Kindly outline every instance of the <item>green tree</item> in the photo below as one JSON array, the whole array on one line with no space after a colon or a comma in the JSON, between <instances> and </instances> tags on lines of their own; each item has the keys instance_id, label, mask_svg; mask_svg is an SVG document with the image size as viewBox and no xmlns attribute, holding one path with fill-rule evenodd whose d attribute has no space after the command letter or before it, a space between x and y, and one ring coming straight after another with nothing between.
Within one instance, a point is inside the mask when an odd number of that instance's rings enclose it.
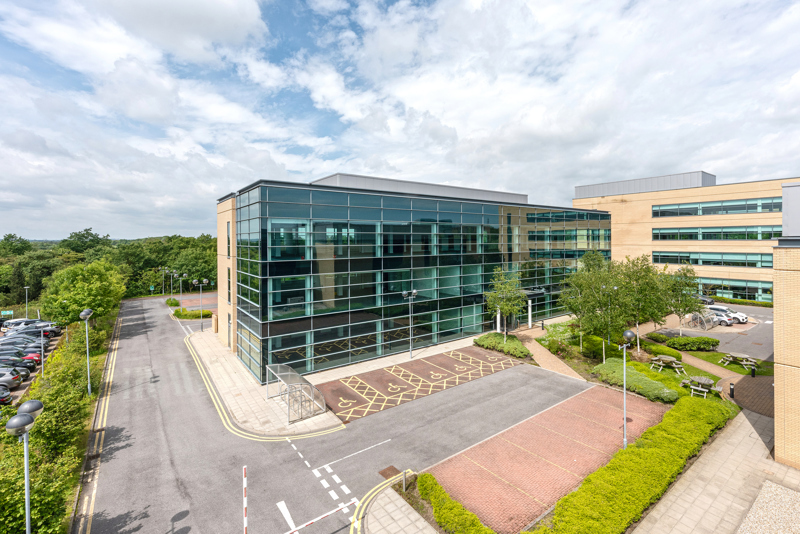
<instances>
[{"instance_id":1,"label":"green tree","mask_svg":"<svg viewBox=\"0 0 800 534\"><path fill-rule=\"evenodd\" d=\"M33 249L32 244L27 240L14 234L6 234L0 242L0 256L6 257L17 256L21 255Z\"/></svg>"},{"instance_id":2,"label":"green tree","mask_svg":"<svg viewBox=\"0 0 800 534\"><path fill-rule=\"evenodd\" d=\"M111 241L108 235L102 236L96 233L92 232L92 228L88 228L81 231L70 233L69 237L63 240L59 243L59 247L67 249L79 253L84 253L88 250L97 247L111 245Z\"/></svg>"},{"instance_id":3,"label":"green tree","mask_svg":"<svg viewBox=\"0 0 800 534\"><path fill-rule=\"evenodd\" d=\"M105 261L101 260L87 265L76 265L57 271L49 281L47 290L42 300L42 308L45 314L52 319L62 324L69 324L78 320L80 312L84 309L89 308L93 310L96 317L102 317L111 311L119 302L125 292L125 287L121 275L116 267Z\"/></svg>"},{"instance_id":4,"label":"green tree","mask_svg":"<svg viewBox=\"0 0 800 534\"><path fill-rule=\"evenodd\" d=\"M504 345L507 338L507 319L521 313L526 302L526 294L521 288L519 273L504 272L500 267L496 267L494 271L494 275L490 285L490 291L484 293L486 304L488 310L499 310L505 320L504 329Z\"/></svg>"},{"instance_id":5,"label":"green tree","mask_svg":"<svg viewBox=\"0 0 800 534\"><path fill-rule=\"evenodd\" d=\"M685 317L689 314L700 312L703 308L702 302L695 297L698 287L697 277L693 268L690 264L686 264L671 273L663 273L661 276L661 290L665 296L665 305L669 312L677 315L679 319L679 334L682 335L682 327L684 323Z\"/></svg>"},{"instance_id":6,"label":"green tree","mask_svg":"<svg viewBox=\"0 0 800 534\"><path fill-rule=\"evenodd\" d=\"M21 262L17 261L13 266L10 278L10 295L12 303L20 303L25 301L25 277Z\"/></svg>"},{"instance_id":7,"label":"green tree","mask_svg":"<svg viewBox=\"0 0 800 534\"><path fill-rule=\"evenodd\" d=\"M666 305L666 300L663 292L658 268L653 265L648 254L635 258L626 257L626 261L620 264L622 283L620 289L624 294L623 298L627 303L627 309L631 321L636 324L637 344L637 350L640 350L639 325L651 321L659 324L668 313Z\"/></svg>"}]
</instances>

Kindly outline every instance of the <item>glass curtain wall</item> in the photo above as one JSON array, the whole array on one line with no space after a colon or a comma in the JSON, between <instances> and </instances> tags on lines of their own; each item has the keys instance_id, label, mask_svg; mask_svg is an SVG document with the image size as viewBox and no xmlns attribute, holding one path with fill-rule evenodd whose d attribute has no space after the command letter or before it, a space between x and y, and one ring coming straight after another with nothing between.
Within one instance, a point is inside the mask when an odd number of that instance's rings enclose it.
<instances>
[{"instance_id":1,"label":"glass curtain wall","mask_svg":"<svg viewBox=\"0 0 800 534\"><path fill-rule=\"evenodd\" d=\"M267 380L265 365L279 363L290 365L303 374L409 350L409 337L417 348L478 334L494 328L493 314L484 310L483 292L487 290L496 266L520 273L523 287L531 294L534 320L564 313L557 303L561 283L587 249L610 255L610 221L607 213L589 212L439 199L299 188L260 186L237 196L237 341L239 358L263 382ZM401 292L413 289L419 293L411 305ZM527 310L517 319L528 321Z\"/></svg>"}]
</instances>

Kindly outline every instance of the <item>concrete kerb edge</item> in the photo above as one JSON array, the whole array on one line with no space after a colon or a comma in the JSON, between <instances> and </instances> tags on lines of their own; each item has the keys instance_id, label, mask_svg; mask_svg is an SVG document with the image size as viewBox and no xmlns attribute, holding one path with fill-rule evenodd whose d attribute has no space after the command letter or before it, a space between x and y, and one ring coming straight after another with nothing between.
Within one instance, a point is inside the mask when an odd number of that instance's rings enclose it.
<instances>
[{"instance_id":1,"label":"concrete kerb edge","mask_svg":"<svg viewBox=\"0 0 800 534\"><path fill-rule=\"evenodd\" d=\"M78 506L86 480L86 469L92 444L91 435L95 432L96 426L98 409L100 402L99 395L96 403L93 408L91 429L87 443L79 479L80 483L73 502L72 512L70 516L69 526L67 532L70 533L74 532L75 522ZM115 337L119 338L121 331L121 305L112 334L112 345L113 345ZM108 374L108 364L109 358L106 356L103 372L101 384L106 382Z\"/></svg>"},{"instance_id":2,"label":"concrete kerb edge","mask_svg":"<svg viewBox=\"0 0 800 534\"><path fill-rule=\"evenodd\" d=\"M267 434L257 430L249 429L242 427L238 422L218 389L212 374L209 371L203 360L199 355L197 359L202 366L216 394L224 407L232 425L238 430L244 433L250 433L269 438L278 438L282 439L295 437L297 435L289 434L284 435L280 434ZM197 354L197 348L192 342L192 337L199 332L191 332L186 338ZM342 425L341 420L339 424L313 431L316 432L323 432L337 428Z\"/></svg>"},{"instance_id":3,"label":"concrete kerb edge","mask_svg":"<svg viewBox=\"0 0 800 534\"><path fill-rule=\"evenodd\" d=\"M501 434L522 424L535 417L548 411L573 398L595 387L600 386L599 384L593 384L588 388L580 392L576 393L561 401L511 426L499 431L496 433L478 442L473 444L466 448L453 454L446 458L419 471L419 473L424 473L464 452L473 448Z\"/></svg>"}]
</instances>

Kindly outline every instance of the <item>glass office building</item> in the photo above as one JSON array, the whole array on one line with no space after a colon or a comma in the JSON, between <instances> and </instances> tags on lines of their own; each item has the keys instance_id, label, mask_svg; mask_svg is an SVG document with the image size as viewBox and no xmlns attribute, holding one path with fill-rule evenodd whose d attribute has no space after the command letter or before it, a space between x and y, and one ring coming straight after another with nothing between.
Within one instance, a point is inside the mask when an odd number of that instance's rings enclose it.
<instances>
[{"instance_id":1,"label":"glass office building","mask_svg":"<svg viewBox=\"0 0 800 534\"><path fill-rule=\"evenodd\" d=\"M235 193L235 316L236 350L240 359L263 384L267 379L265 365L277 363L288 364L304 374L409 350L410 336L414 349L479 334L495 328L493 312L484 308L484 297L496 267L519 273L532 304L533 320L564 314L557 301L562 281L588 249L610 256L610 219L606 212L528 205L522 195L351 176L349 181L324 179L308 184L261 181ZM412 303L403 297L402 291L418 291ZM355 188L365 180L376 180L367 188ZM527 310L517 319L527 323ZM376 189L391 184L391 191ZM511 199L524 202L502 202Z\"/></svg>"}]
</instances>

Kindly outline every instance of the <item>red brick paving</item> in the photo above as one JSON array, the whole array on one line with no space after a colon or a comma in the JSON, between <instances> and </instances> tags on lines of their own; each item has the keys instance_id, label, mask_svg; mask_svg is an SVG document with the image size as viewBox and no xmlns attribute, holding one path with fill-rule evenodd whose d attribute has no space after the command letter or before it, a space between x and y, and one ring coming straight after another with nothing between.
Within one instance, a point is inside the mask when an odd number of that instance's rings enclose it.
<instances>
[{"instance_id":1,"label":"red brick paving","mask_svg":"<svg viewBox=\"0 0 800 534\"><path fill-rule=\"evenodd\" d=\"M515 534L550 508L559 499L577 487L587 475L604 465L622 445L622 393L605 387L595 386L489 439L435 466L429 470L452 496L479 517L483 523L501 534ZM631 444L648 428L661 420L668 407L628 394L628 439Z\"/></svg>"}]
</instances>

